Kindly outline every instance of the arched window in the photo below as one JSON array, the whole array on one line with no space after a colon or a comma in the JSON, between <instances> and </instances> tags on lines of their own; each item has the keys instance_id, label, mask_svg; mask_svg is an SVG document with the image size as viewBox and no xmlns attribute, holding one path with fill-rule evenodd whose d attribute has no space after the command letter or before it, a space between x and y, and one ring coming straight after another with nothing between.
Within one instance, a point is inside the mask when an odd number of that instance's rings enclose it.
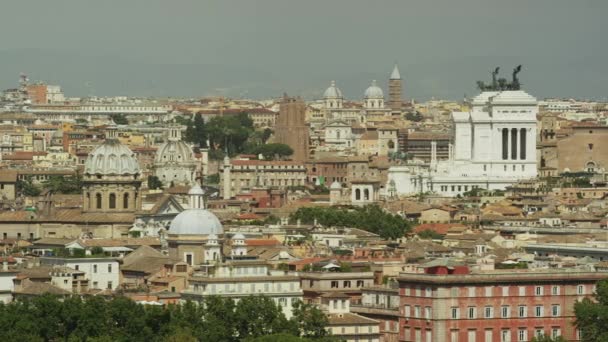
<instances>
[{"instance_id":1,"label":"arched window","mask_svg":"<svg viewBox=\"0 0 608 342\"><path fill-rule=\"evenodd\" d=\"M123 207L124 209L128 209L129 207L129 194L127 193L126 192L123 196Z\"/></svg>"},{"instance_id":2,"label":"arched window","mask_svg":"<svg viewBox=\"0 0 608 342\"><path fill-rule=\"evenodd\" d=\"M361 191L360 189L356 189L355 192L355 199L357 200L361 200Z\"/></svg>"},{"instance_id":3,"label":"arched window","mask_svg":"<svg viewBox=\"0 0 608 342\"><path fill-rule=\"evenodd\" d=\"M116 195L113 193L112 192L109 196L109 208L111 209L115 209L116 207Z\"/></svg>"},{"instance_id":4,"label":"arched window","mask_svg":"<svg viewBox=\"0 0 608 342\"><path fill-rule=\"evenodd\" d=\"M101 209L102 207L102 195L99 193L98 193L94 196L96 196L96 207L97 209Z\"/></svg>"},{"instance_id":5,"label":"arched window","mask_svg":"<svg viewBox=\"0 0 608 342\"><path fill-rule=\"evenodd\" d=\"M507 128L503 128L502 131L502 158L503 160L507 160L508 158L508 130Z\"/></svg>"},{"instance_id":6,"label":"arched window","mask_svg":"<svg viewBox=\"0 0 608 342\"><path fill-rule=\"evenodd\" d=\"M370 197L369 189L364 189L364 200L369 201Z\"/></svg>"},{"instance_id":7,"label":"arched window","mask_svg":"<svg viewBox=\"0 0 608 342\"><path fill-rule=\"evenodd\" d=\"M521 128L520 131L520 158L521 160L525 160L526 158L526 142L527 144L526 137L526 130L525 128Z\"/></svg>"},{"instance_id":8,"label":"arched window","mask_svg":"<svg viewBox=\"0 0 608 342\"><path fill-rule=\"evenodd\" d=\"M391 140L389 140L388 143L388 148L390 149L394 149L395 145L395 143Z\"/></svg>"}]
</instances>

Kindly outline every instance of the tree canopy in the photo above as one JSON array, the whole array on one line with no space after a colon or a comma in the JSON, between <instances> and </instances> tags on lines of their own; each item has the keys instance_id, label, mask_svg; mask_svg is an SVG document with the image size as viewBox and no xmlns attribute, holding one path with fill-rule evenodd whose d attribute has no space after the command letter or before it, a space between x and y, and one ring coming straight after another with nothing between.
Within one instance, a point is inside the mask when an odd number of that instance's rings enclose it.
<instances>
[{"instance_id":1,"label":"tree canopy","mask_svg":"<svg viewBox=\"0 0 608 342\"><path fill-rule=\"evenodd\" d=\"M291 156L294 152L292 148L288 145L280 143L273 143L269 144L265 144L257 145L249 149L247 152L248 153L259 155L259 154L263 155L264 159L269 160L281 159L288 156Z\"/></svg>"},{"instance_id":2,"label":"tree canopy","mask_svg":"<svg viewBox=\"0 0 608 342\"><path fill-rule=\"evenodd\" d=\"M339 207L302 207L292 214L291 219L298 220L306 224L312 224L316 219L318 223L326 226L359 228L379 235L387 239L395 239L401 237L412 228L410 223L399 216L386 212L376 205L369 205L362 207L341 208Z\"/></svg>"},{"instance_id":3,"label":"tree canopy","mask_svg":"<svg viewBox=\"0 0 608 342\"><path fill-rule=\"evenodd\" d=\"M129 122L127 118L124 114L118 113L116 114L111 114L110 117L113 122L118 125L125 125L129 124Z\"/></svg>"},{"instance_id":4,"label":"tree canopy","mask_svg":"<svg viewBox=\"0 0 608 342\"><path fill-rule=\"evenodd\" d=\"M39 187L34 184L31 177L27 177L26 179L21 180L17 180L16 187L18 193L25 196L36 196L40 195L41 191Z\"/></svg>"},{"instance_id":5,"label":"tree canopy","mask_svg":"<svg viewBox=\"0 0 608 342\"><path fill-rule=\"evenodd\" d=\"M50 178L43 183L43 188L52 191L53 193L66 194L80 194L82 191L82 178L80 175L70 176L64 176L54 175L49 177Z\"/></svg>"},{"instance_id":6,"label":"tree canopy","mask_svg":"<svg viewBox=\"0 0 608 342\"><path fill-rule=\"evenodd\" d=\"M3 327L0 331L0 340L5 341L151 341L270 341L268 336L284 336L286 341L306 342L308 338L321 338L327 335L325 328L327 320L324 314L315 307L308 304L295 303L294 317L288 321L272 299L262 296L254 296L241 299L238 303L229 298L211 297L206 299L203 306L190 302L181 305L170 305L166 307L140 305L125 297L115 297L109 300L102 297L88 297L84 299L78 296L63 298L47 295L0 305L0 323Z\"/></svg>"},{"instance_id":7,"label":"tree canopy","mask_svg":"<svg viewBox=\"0 0 608 342\"><path fill-rule=\"evenodd\" d=\"M584 298L582 301L575 303L574 310L576 318L575 324L581 333L581 340L591 342L608 341L608 310L608 278L597 282L595 297L595 302L589 298Z\"/></svg>"}]
</instances>

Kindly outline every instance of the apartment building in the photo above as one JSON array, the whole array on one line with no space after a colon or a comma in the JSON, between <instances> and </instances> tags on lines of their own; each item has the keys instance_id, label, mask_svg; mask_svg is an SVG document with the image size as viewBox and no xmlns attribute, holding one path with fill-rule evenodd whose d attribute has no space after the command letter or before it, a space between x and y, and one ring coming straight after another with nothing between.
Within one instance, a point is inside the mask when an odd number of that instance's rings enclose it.
<instances>
[{"instance_id":1,"label":"apartment building","mask_svg":"<svg viewBox=\"0 0 608 342\"><path fill-rule=\"evenodd\" d=\"M401 274L399 278L400 312L400 341L433 342L456 341L481 342L503 342L530 341L534 336L547 335L554 337L561 336L570 341L580 341L579 333L573 324L575 318L573 309L575 302L594 294L596 281L606 277L605 273L574 270L508 270L479 273L470 272L466 266L450 266L446 265L427 268L424 274Z\"/></svg>"}]
</instances>

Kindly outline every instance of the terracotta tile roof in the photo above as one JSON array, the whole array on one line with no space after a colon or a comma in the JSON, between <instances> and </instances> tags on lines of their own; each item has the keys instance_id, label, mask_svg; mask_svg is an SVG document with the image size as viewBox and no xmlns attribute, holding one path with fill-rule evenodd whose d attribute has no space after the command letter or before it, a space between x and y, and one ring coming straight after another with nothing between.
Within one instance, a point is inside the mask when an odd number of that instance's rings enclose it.
<instances>
[{"instance_id":1,"label":"terracotta tile roof","mask_svg":"<svg viewBox=\"0 0 608 342\"><path fill-rule=\"evenodd\" d=\"M0 170L0 182L5 183L15 183L17 180L17 172L13 170L1 169Z\"/></svg>"},{"instance_id":2,"label":"terracotta tile roof","mask_svg":"<svg viewBox=\"0 0 608 342\"><path fill-rule=\"evenodd\" d=\"M277 240L273 238L271 239L249 239L245 240L247 246L252 246L250 247L259 246L274 246L281 245L281 243Z\"/></svg>"},{"instance_id":3,"label":"terracotta tile roof","mask_svg":"<svg viewBox=\"0 0 608 342\"><path fill-rule=\"evenodd\" d=\"M242 213L235 218L238 220L259 220L263 219L263 217L254 213Z\"/></svg>"},{"instance_id":4,"label":"terracotta tile roof","mask_svg":"<svg viewBox=\"0 0 608 342\"><path fill-rule=\"evenodd\" d=\"M57 295L69 295L72 293L52 285L48 283L40 282L34 282L27 280L23 280L22 289L13 291L17 294L34 295L41 295L47 293Z\"/></svg>"},{"instance_id":5,"label":"terracotta tile roof","mask_svg":"<svg viewBox=\"0 0 608 342\"><path fill-rule=\"evenodd\" d=\"M430 230L440 234L442 235L446 235L451 228L456 227L460 227L464 228L466 227L460 224L440 223L424 223L426 224L421 224L417 226L414 228L414 232L419 233L426 230Z\"/></svg>"}]
</instances>

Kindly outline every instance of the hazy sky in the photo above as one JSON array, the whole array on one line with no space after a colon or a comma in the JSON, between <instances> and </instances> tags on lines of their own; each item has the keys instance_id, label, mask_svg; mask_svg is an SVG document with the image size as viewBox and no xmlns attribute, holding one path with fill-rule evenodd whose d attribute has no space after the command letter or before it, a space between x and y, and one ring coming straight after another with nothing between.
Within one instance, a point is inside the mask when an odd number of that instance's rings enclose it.
<instances>
[{"instance_id":1,"label":"hazy sky","mask_svg":"<svg viewBox=\"0 0 608 342\"><path fill-rule=\"evenodd\" d=\"M537 97L570 97L605 99L608 95L608 1L562 0L394 0L265 0L219 1L187 0L1 0L0 9L0 89L14 87L21 71L33 79L62 85L67 96L104 95L198 96L221 94L254 98L277 96L284 92L317 99L334 78L347 98L359 99L373 78L384 88L394 62L398 62L405 85L405 98L427 99L432 97L458 99L475 92L475 80L489 78L489 70L501 65L504 77L510 77L511 69L518 64L525 66L519 77L526 90Z\"/></svg>"}]
</instances>

